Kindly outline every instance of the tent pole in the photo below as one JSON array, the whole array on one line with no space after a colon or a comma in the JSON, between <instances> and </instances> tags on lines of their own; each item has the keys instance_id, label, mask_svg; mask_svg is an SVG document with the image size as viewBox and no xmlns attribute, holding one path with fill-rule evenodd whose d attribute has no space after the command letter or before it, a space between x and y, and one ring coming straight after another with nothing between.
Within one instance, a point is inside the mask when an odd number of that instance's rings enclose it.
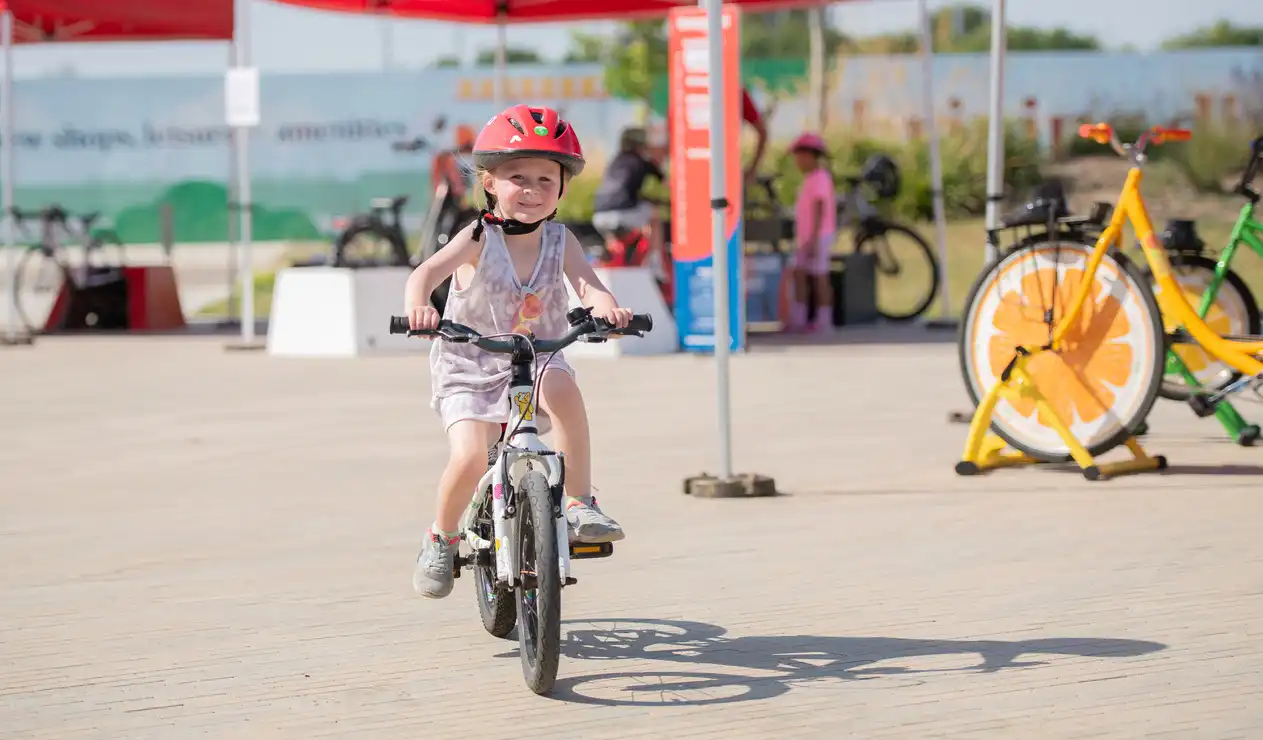
<instances>
[{"instance_id":1,"label":"tent pole","mask_svg":"<svg viewBox=\"0 0 1263 740\"><path fill-rule=\"evenodd\" d=\"M4 212L0 216L3 221L3 242L8 280L6 288L10 298L6 307L6 329L3 345L31 344L31 339L19 326L17 303L19 297L15 290L18 265L18 251L14 243L15 220L13 216L14 196L14 175L15 171L13 141L16 131L13 98L13 37L14 17L12 11L0 3L4 10L0 18L0 33L3 37L4 75L3 82L0 86L0 111L3 115L2 128L3 141L0 145L0 155L3 159L2 174L2 198Z\"/></svg>"},{"instance_id":2,"label":"tent pole","mask_svg":"<svg viewBox=\"0 0 1263 740\"><path fill-rule=\"evenodd\" d=\"M238 226L235 214L235 207L238 201L237 174L236 162L239 137L239 129L229 128L230 147L228 163L227 198L229 216L227 220L228 263L227 282L228 294L230 298L237 283L238 275ZM238 315L236 302L228 300L228 314L224 323L230 325L236 322ZM234 66L236 58L236 44L234 40L228 45L229 56L228 65Z\"/></svg>"},{"instance_id":3,"label":"tent pole","mask_svg":"<svg viewBox=\"0 0 1263 740\"><path fill-rule=\"evenodd\" d=\"M938 258L941 267L939 284L940 306L940 318L927 324L936 328L953 328L957 323L952 315L949 279L949 259L947 251L947 230L945 210L940 140L936 122L933 73L934 66L932 25L927 0L918 0L918 10L920 30L920 50L922 72L923 113L925 117L931 170L933 211L935 221Z\"/></svg>"},{"instance_id":4,"label":"tent pole","mask_svg":"<svg viewBox=\"0 0 1263 740\"><path fill-rule=\"evenodd\" d=\"M252 211L251 178L249 155L250 129L241 127L236 130L236 173L240 229L238 235L240 247L241 339L243 345L250 348L255 342L254 273L252 259ZM250 67L250 19L251 3L247 0L236 0L234 12L234 34L235 68L246 68Z\"/></svg>"},{"instance_id":5,"label":"tent pole","mask_svg":"<svg viewBox=\"0 0 1263 740\"><path fill-rule=\"evenodd\" d=\"M1005 156L1003 90L1004 82L1004 60L1006 49L1005 0L993 0L991 20L990 85L988 149L987 196L985 215L987 238L985 260L988 264L999 258L998 230L998 210L1004 196L1004 164Z\"/></svg>"}]
</instances>

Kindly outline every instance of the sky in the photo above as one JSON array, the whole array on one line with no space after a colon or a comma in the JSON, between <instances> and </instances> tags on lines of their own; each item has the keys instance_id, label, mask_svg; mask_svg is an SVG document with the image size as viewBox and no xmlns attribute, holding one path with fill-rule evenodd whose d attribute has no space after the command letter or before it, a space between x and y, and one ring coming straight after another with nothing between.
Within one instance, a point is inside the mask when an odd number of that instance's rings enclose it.
<instances>
[{"instance_id":1,"label":"sky","mask_svg":"<svg viewBox=\"0 0 1263 740\"><path fill-rule=\"evenodd\" d=\"M470 61L480 49L495 48L495 28L423 21L389 21L309 10L264 0L252 0L252 61L264 72L372 71L387 68L422 68L439 56L458 55ZM1242 25L1263 26L1263 1L1246 0L1008 0L1007 21L1012 25L1063 27L1097 36L1107 47L1133 46L1142 50L1155 49L1164 39L1222 19ZM18 78L73 73L83 76L137 76L221 73L228 63L229 49L224 43L166 44L60 44L16 49L13 69ZM870 0L833 4L828 12L832 23L853 36L915 29L917 6L912 0ZM572 30L607 32L614 26L608 22L591 24L509 26L507 43L536 49L547 58L563 56ZM950 3L939 0L929 0L931 9Z\"/></svg>"}]
</instances>

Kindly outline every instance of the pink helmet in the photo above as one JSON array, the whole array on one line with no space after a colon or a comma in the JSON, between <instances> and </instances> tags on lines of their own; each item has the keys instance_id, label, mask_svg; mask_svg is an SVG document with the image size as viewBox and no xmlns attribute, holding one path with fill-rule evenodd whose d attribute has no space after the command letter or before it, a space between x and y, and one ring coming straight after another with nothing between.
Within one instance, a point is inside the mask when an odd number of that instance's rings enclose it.
<instances>
[{"instance_id":1,"label":"pink helmet","mask_svg":"<svg viewBox=\"0 0 1263 740\"><path fill-rule=\"evenodd\" d=\"M827 154L827 147L822 137L815 133L807 132L800 135L793 143L790 148L791 153L802 150L814 152L820 154Z\"/></svg>"}]
</instances>

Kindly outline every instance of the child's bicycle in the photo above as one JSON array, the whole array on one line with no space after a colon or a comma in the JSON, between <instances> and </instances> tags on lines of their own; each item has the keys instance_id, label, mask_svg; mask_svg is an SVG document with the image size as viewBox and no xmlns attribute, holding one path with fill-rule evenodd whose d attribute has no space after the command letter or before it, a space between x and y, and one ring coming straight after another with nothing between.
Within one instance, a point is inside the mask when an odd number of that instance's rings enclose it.
<instances>
[{"instance_id":1,"label":"child's bicycle","mask_svg":"<svg viewBox=\"0 0 1263 740\"><path fill-rule=\"evenodd\" d=\"M1169 338L1174 345L1193 343L1243 376L1204 398L1212 406L1234 392L1263 387L1263 336L1221 336L1195 312L1176 280L1168 254L1155 233L1140 191L1146 144L1190 139L1189 131L1154 127L1132 144L1122 145L1108 123L1081 126L1080 135L1110 145L1133 163L1110 221L1093 246L1055 238L1020 246L983 270L967 299L960 335L960 359L967 390L977 405L958 474L974 474L985 468L1033 461L1062 462L1074 458L1090 481L1115 473L1165 467L1164 458L1147 456L1134 437L1154 404L1164 379L1168 341L1163 316L1181 328ZM1158 293L1117 247L1126 222L1131 222ZM1099 466L1093 457L1126 442L1136 459ZM1001 455L1004 442L1023 454ZM1003 443L984 437L989 425Z\"/></svg>"},{"instance_id":2,"label":"child's bicycle","mask_svg":"<svg viewBox=\"0 0 1263 740\"><path fill-rule=\"evenodd\" d=\"M517 627L523 673L528 687L537 694L548 694L554 685L560 654L560 603L562 587L578 583L570 574L570 559L609 557L613 552L613 544L570 543L563 505L565 470L563 454L552 450L540 440L535 422L536 382L549 362L545 361L538 376L532 372L538 355L558 352L577 341L604 342L612 335L642 336L653 328L651 315L635 314L626 329L618 329L583 308L574 308L567 314L571 328L557 340L546 340L523 334L484 336L466 326L443 319L435 330L410 330L407 317L390 317L390 333L434 337L448 342L471 343L487 352L510 355L512 371L508 389L511 413L499 451L478 485L473 499L463 515L459 530L470 552L456 555L455 576L464 568L474 568L479 608L484 628L493 636L505 638Z\"/></svg>"}]
</instances>

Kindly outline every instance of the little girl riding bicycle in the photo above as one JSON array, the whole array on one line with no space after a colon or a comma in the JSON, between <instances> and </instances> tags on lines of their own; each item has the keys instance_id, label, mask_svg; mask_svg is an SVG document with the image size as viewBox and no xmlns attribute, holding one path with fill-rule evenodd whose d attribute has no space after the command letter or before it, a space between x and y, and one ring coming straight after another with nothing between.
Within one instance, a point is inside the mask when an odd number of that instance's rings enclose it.
<instances>
[{"instance_id":1,"label":"little girl riding bicycle","mask_svg":"<svg viewBox=\"0 0 1263 740\"><path fill-rule=\"evenodd\" d=\"M471 327L483 335L530 333L541 339L558 339L568 328L566 279L592 315L625 329L633 311L622 307L596 276L574 234L553 220L567 181L583 172L584 160L576 131L552 109L516 105L493 117L478 135L473 148L477 179L488 206L435 255L418 266L408 279L404 297L411 330L435 329L441 317L429 302L431 291L448 277L454 276L443 318ZM488 464L488 450L496 446L509 415L509 358L477 351L474 346L437 340L431 348L432 406L442 418L450 444L450 458L438 484L437 517L426 533L412 581L418 594L442 599L452 591L459 520ZM574 539L586 542L611 542L623 539L622 527L601 511L591 493L590 440L585 405L571 368L560 352L538 363L540 397L539 432L555 427L557 449L565 454L566 516Z\"/></svg>"}]
</instances>

